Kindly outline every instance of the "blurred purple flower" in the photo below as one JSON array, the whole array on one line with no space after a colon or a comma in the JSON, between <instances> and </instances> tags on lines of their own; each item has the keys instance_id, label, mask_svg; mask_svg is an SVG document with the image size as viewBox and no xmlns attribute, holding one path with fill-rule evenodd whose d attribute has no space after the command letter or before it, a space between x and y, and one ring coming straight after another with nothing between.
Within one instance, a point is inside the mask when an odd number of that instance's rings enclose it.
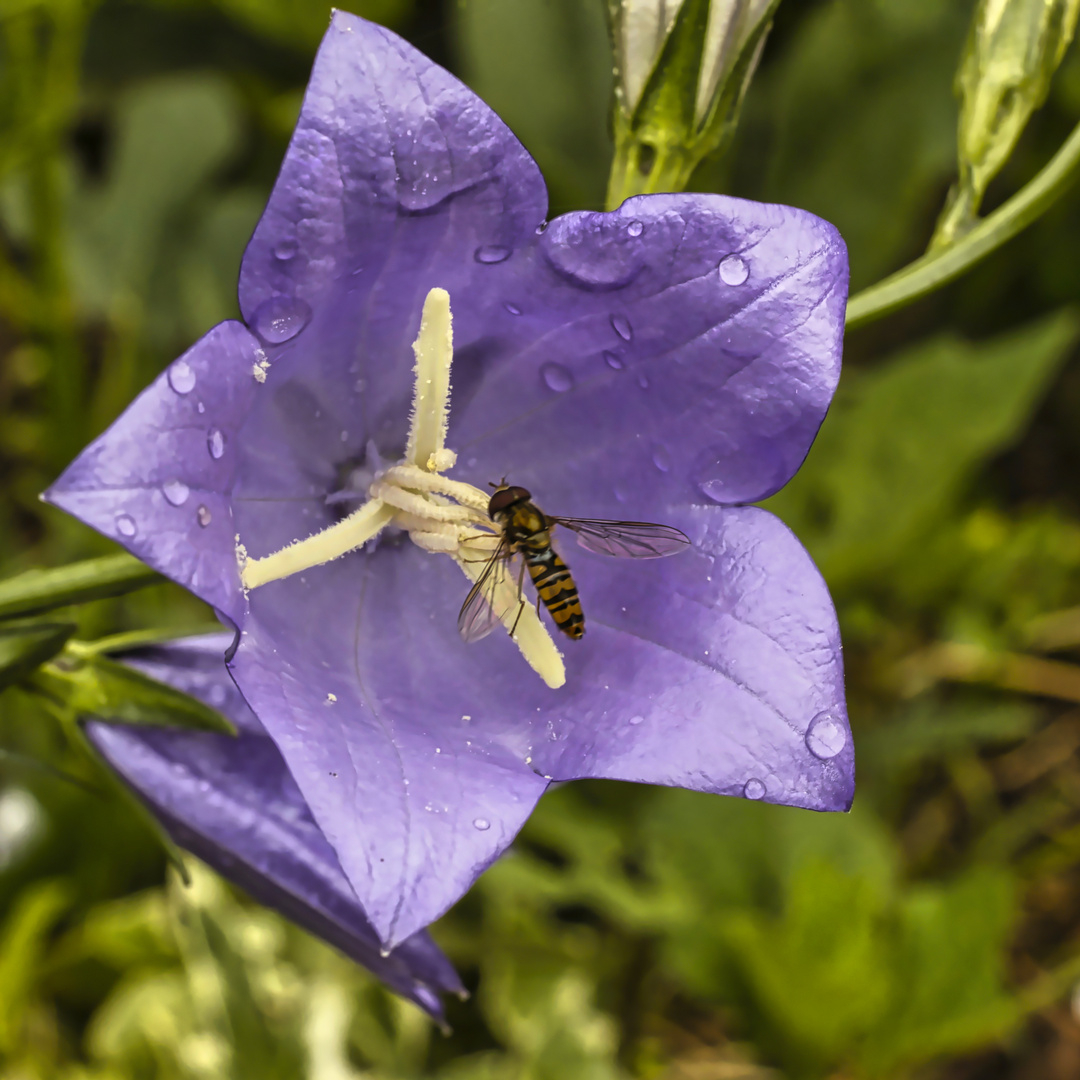
<instances>
[{"instance_id":1,"label":"blurred purple flower","mask_svg":"<svg viewBox=\"0 0 1080 1080\"><path fill-rule=\"evenodd\" d=\"M438 993L463 991L453 967L426 933L420 931L401 943L389 956L382 956L380 940L365 916L333 850L317 824L275 746L237 690L220 658L233 637L222 633L138 651L126 659L132 667L192 695L224 713L239 729L236 738L210 733L89 722L86 733L101 754L152 810L175 841L260 901L331 944L438 1019L444 1015Z\"/></svg>"},{"instance_id":2,"label":"blurred purple flower","mask_svg":"<svg viewBox=\"0 0 1080 1080\"><path fill-rule=\"evenodd\" d=\"M846 249L833 227L803 211L705 194L637 196L612 213L569 213L545 225L546 193L536 165L501 121L464 86L387 30L338 12L319 52L294 136L268 206L243 259L238 293L245 322L221 323L167 370L62 476L46 496L195 592L242 630L231 673L278 748L383 942L398 943L445 911L510 843L550 780L603 777L671 785L825 810L846 810L853 794L853 761L835 613L822 578L786 526L750 503L777 491L799 467L825 414L839 375L847 279ZM695 546L672 559L628 563L563 549L580 583L589 634L566 648L566 686L552 691L528 668L505 633L465 646L455 620L468 583L449 558L427 554L402 535L244 594L237 574L236 537L258 558L323 529L362 499L367 481L404 452L413 379L411 345L431 288L446 288L453 307L455 348L449 442L459 455L453 478L480 486L506 475L552 514L652 520L683 529Z\"/></svg>"}]
</instances>

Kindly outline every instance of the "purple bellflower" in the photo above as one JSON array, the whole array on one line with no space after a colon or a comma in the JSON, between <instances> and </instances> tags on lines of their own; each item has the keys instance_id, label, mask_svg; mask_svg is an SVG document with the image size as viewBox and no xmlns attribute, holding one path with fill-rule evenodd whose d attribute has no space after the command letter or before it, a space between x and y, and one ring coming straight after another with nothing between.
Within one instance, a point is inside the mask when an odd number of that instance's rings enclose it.
<instances>
[{"instance_id":1,"label":"purple bellflower","mask_svg":"<svg viewBox=\"0 0 1080 1080\"><path fill-rule=\"evenodd\" d=\"M221 659L233 636L226 632L139 651L126 659L130 666L194 696L223 712L239 729L236 738L210 733L89 722L86 734L111 766L137 792L175 841L262 902L339 949L437 1019L444 1018L439 992L464 993L453 967L425 932L415 933L387 956L344 874L332 847L320 830L274 744L234 686Z\"/></svg>"},{"instance_id":2,"label":"purple bellflower","mask_svg":"<svg viewBox=\"0 0 1080 1080\"><path fill-rule=\"evenodd\" d=\"M638 196L611 213L573 212L546 223L546 191L535 163L503 123L466 87L387 30L339 11L323 40L283 168L240 267L242 322L221 323L171 365L63 475L46 496L202 597L240 630L229 670L281 754L384 945L396 945L441 914L510 843L549 782L594 776L684 787L823 810L846 810L853 795L853 758L835 613L822 577L786 526L751 503L778 491L804 460L838 380L847 282L847 252L834 227L801 210L706 194ZM497 537L484 515L490 482L506 477L553 515L654 521L683 530L693 546L671 558L630 562L563 546L580 587L588 633L560 651L530 603L516 632L465 645L457 633L457 611Z\"/></svg>"}]
</instances>

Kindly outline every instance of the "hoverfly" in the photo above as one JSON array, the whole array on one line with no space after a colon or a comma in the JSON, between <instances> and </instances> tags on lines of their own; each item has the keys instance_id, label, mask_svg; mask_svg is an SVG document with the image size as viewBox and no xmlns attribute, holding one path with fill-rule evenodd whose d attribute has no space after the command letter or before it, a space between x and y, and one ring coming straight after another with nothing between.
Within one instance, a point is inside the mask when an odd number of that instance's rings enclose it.
<instances>
[{"instance_id":1,"label":"hoverfly","mask_svg":"<svg viewBox=\"0 0 1080 1080\"><path fill-rule=\"evenodd\" d=\"M502 529L500 541L463 603L458 620L459 633L465 642L475 642L488 635L510 612L502 586L513 558L521 556L516 590L510 592L521 610L526 603L521 590L526 567L538 594L538 605L543 602L558 628L575 640L584 636L585 622L576 585L567 565L551 545L551 531L556 524L574 532L580 545L593 553L628 558L655 558L674 554L687 548L691 541L678 528L643 522L557 517L544 514L533 502L529 490L501 482L489 501L488 517ZM518 625L515 619L511 636Z\"/></svg>"}]
</instances>

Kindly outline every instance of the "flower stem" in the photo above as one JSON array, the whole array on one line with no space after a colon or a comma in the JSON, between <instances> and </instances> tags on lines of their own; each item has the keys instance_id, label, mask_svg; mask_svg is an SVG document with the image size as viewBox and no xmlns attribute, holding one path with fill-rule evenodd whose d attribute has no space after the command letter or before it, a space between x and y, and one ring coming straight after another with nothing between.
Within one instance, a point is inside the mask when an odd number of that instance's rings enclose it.
<instances>
[{"instance_id":1,"label":"flower stem","mask_svg":"<svg viewBox=\"0 0 1080 1080\"><path fill-rule=\"evenodd\" d=\"M846 324L848 329L864 325L924 296L959 276L1041 216L1073 182L1080 159L1080 123L1054 157L1025 187L950 246L930 252L890 276L855 295L848 302Z\"/></svg>"}]
</instances>

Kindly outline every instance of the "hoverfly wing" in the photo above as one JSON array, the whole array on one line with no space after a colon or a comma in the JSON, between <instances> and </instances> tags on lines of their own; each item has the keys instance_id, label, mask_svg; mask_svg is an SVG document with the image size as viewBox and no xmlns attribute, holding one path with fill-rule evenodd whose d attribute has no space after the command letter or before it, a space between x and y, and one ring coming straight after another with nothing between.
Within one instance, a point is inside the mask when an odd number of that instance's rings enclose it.
<instances>
[{"instance_id":1,"label":"hoverfly wing","mask_svg":"<svg viewBox=\"0 0 1080 1080\"><path fill-rule=\"evenodd\" d=\"M487 636L502 623L506 605L505 601L500 602L500 592L507 573L508 554L506 541L503 540L489 558L480 575L470 590L459 612L458 621L459 634L466 643L476 642Z\"/></svg>"},{"instance_id":2,"label":"hoverfly wing","mask_svg":"<svg viewBox=\"0 0 1080 1080\"><path fill-rule=\"evenodd\" d=\"M676 528L655 523L593 519L565 518L548 519L575 532L580 546L594 553L616 557L633 558L657 558L678 553L690 545L689 537Z\"/></svg>"}]
</instances>

